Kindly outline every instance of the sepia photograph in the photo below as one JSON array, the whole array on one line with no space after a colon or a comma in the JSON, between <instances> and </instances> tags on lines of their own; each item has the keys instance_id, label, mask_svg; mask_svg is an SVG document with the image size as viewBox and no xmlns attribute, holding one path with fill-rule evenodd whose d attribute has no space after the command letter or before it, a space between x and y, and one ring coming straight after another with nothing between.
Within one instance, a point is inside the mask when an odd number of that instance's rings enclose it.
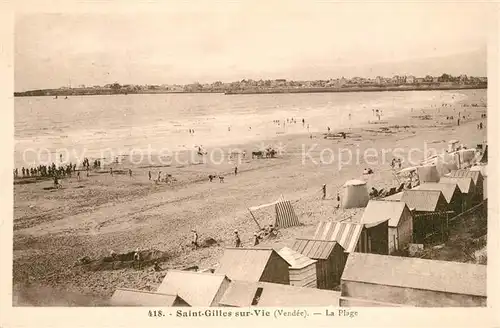
<instances>
[{"instance_id":1,"label":"sepia photograph","mask_svg":"<svg viewBox=\"0 0 500 328\"><path fill-rule=\"evenodd\" d=\"M300 315L291 308L314 307L343 308L331 316L356 316L349 308L394 307L402 308L487 307L488 222L498 216L488 208L488 142L488 130L497 128L488 124L488 53L492 3L436 2L269 2L229 2L205 9L135 12L118 11L19 12L14 15L13 42L13 113L14 135L12 181L12 307L148 307L150 316L164 316L157 308L178 307L177 317L214 316L187 308L282 308L282 315Z\"/></svg>"}]
</instances>

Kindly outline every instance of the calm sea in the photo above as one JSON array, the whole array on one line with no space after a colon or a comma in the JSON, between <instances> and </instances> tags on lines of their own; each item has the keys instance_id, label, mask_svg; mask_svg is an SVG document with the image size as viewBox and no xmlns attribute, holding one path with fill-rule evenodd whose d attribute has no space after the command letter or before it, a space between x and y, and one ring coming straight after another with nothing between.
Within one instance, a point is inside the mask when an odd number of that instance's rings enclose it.
<instances>
[{"instance_id":1,"label":"calm sea","mask_svg":"<svg viewBox=\"0 0 500 328\"><path fill-rule=\"evenodd\" d=\"M193 94L173 94L86 96L55 99L51 97L27 97L15 98L15 163L17 167L35 165L41 161L59 161L59 153L64 152L64 160L74 160L75 156L99 157L107 149L116 154L124 154L149 148L153 153L162 150L174 151L194 148L199 145L208 147L272 139L281 134L303 133L325 131L327 127L348 129L378 118L372 116L375 108L382 112L382 120L407 113L413 109L430 111L444 103L452 103L463 99L476 90L460 91L444 91L373 92L365 93L333 93L253 95ZM277 124L273 120L285 121L294 117L297 123Z\"/></svg>"}]
</instances>

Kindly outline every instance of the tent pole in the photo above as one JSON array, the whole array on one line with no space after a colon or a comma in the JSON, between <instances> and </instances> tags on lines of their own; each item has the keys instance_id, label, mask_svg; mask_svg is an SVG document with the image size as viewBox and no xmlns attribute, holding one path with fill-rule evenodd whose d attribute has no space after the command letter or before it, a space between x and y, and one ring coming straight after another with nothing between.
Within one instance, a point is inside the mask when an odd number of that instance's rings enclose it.
<instances>
[{"instance_id":1,"label":"tent pole","mask_svg":"<svg viewBox=\"0 0 500 328\"><path fill-rule=\"evenodd\" d=\"M261 228L258 222L254 216L251 210L249 209L248 209L252 217L259 229L260 230Z\"/></svg>"}]
</instances>

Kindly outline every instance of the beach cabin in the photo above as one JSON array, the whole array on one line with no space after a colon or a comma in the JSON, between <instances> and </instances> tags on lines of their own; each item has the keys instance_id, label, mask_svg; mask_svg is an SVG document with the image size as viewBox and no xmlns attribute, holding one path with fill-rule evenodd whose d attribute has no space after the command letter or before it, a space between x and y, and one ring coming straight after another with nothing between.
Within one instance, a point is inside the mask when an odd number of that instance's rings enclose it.
<instances>
[{"instance_id":1,"label":"beach cabin","mask_svg":"<svg viewBox=\"0 0 500 328\"><path fill-rule=\"evenodd\" d=\"M426 166L421 166L417 167L417 173L420 183L435 182L439 182L439 178L440 178L437 168L435 165L424 165Z\"/></svg>"},{"instance_id":2,"label":"beach cabin","mask_svg":"<svg viewBox=\"0 0 500 328\"><path fill-rule=\"evenodd\" d=\"M473 180L475 187L475 194L473 198L473 205L480 203L483 199L483 194L484 188L483 184L484 182L484 178L480 171L469 170L465 169L461 169L457 170L454 170L445 176L454 178L463 177L469 177Z\"/></svg>"},{"instance_id":3,"label":"beach cabin","mask_svg":"<svg viewBox=\"0 0 500 328\"><path fill-rule=\"evenodd\" d=\"M196 307L206 307L217 306L221 298L229 286L230 281L225 275L208 273L204 273L189 271L169 270L163 280L156 293L172 295L177 295L191 306Z\"/></svg>"},{"instance_id":4,"label":"beach cabin","mask_svg":"<svg viewBox=\"0 0 500 328\"><path fill-rule=\"evenodd\" d=\"M452 153L456 151L458 148L459 140L457 140L453 139L455 140L450 140L448 143L448 153Z\"/></svg>"},{"instance_id":5,"label":"beach cabin","mask_svg":"<svg viewBox=\"0 0 500 328\"><path fill-rule=\"evenodd\" d=\"M380 222L365 224L347 222L333 221L323 221L319 222L312 239L317 240L322 240L337 241L344 249L346 256L352 252L374 253L381 254L388 254L388 220L381 220Z\"/></svg>"},{"instance_id":6,"label":"beach cabin","mask_svg":"<svg viewBox=\"0 0 500 328\"><path fill-rule=\"evenodd\" d=\"M477 151L473 148L474 149L460 149L453 153L455 157L455 162L456 162L459 169L464 169L471 166L474 161L475 160Z\"/></svg>"},{"instance_id":7,"label":"beach cabin","mask_svg":"<svg viewBox=\"0 0 500 328\"><path fill-rule=\"evenodd\" d=\"M148 291L130 289L122 288L118 288L113 294L110 300L110 305L113 306L129 307L136 306L167 307L178 307L176 306L186 307L190 305L176 294L165 294Z\"/></svg>"},{"instance_id":8,"label":"beach cabin","mask_svg":"<svg viewBox=\"0 0 500 328\"><path fill-rule=\"evenodd\" d=\"M448 221L448 214L446 213L448 209L448 204L441 191L437 190L415 190L414 189L404 191L400 201L405 203L412 212L413 220L413 243L424 243L429 237L439 237L443 241L447 237Z\"/></svg>"},{"instance_id":9,"label":"beach cabin","mask_svg":"<svg viewBox=\"0 0 500 328\"><path fill-rule=\"evenodd\" d=\"M405 203L401 202L378 200L370 200L365 210L364 211L360 223L367 224L379 222L382 219L388 219L389 254L406 249L409 243L412 243L413 233L413 220L411 212Z\"/></svg>"},{"instance_id":10,"label":"beach cabin","mask_svg":"<svg viewBox=\"0 0 500 328\"><path fill-rule=\"evenodd\" d=\"M289 269L290 285L300 287L306 287L317 288L317 284L316 269L317 260L314 260L288 247L284 247L277 252L283 258L290 264Z\"/></svg>"},{"instance_id":11,"label":"beach cabin","mask_svg":"<svg viewBox=\"0 0 500 328\"><path fill-rule=\"evenodd\" d=\"M344 249L338 242L334 241L318 240L301 238L297 238L293 244L292 249L297 252L312 259L316 260L316 268L317 288L322 289L333 289L340 284L340 279L345 263L346 258L344 254Z\"/></svg>"},{"instance_id":12,"label":"beach cabin","mask_svg":"<svg viewBox=\"0 0 500 328\"><path fill-rule=\"evenodd\" d=\"M365 207L369 200L369 195L365 181L357 180L349 180L343 185L344 191L342 201L342 207L346 209L352 208L356 208Z\"/></svg>"},{"instance_id":13,"label":"beach cabin","mask_svg":"<svg viewBox=\"0 0 500 328\"><path fill-rule=\"evenodd\" d=\"M454 184L458 185L461 193L462 205L462 212L472 207L473 199L475 192L475 186L472 178L468 177L459 178L447 177L445 176L440 178L440 183L450 184Z\"/></svg>"},{"instance_id":14,"label":"beach cabin","mask_svg":"<svg viewBox=\"0 0 500 328\"><path fill-rule=\"evenodd\" d=\"M284 284L288 285L290 283L289 272L289 268L290 264L274 250L270 248L226 248L222 257L219 262L219 266L215 271L216 274L221 274L225 275L232 280L237 280L255 282L259 281L266 282Z\"/></svg>"},{"instance_id":15,"label":"beach cabin","mask_svg":"<svg viewBox=\"0 0 500 328\"><path fill-rule=\"evenodd\" d=\"M316 306L329 307L339 307L340 292L311 288L307 288L278 284L258 282L232 281L228 289L218 304L222 307L249 307L253 306L268 307L312 307Z\"/></svg>"},{"instance_id":16,"label":"beach cabin","mask_svg":"<svg viewBox=\"0 0 500 328\"><path fill-rule=\"evenodd\" d=\"M448 204L448 210L454 212L454 214L450 214L451 216L455 216L461 213L462 209L462 194L457 184L455 183L424 183L412 189L413 190L434 190L441 191L444 197Z\"/></svg>"},{"instance_id":17,"label":"beach cabin","mask_svg":"<svg viewBox=\"0 0 500 328\"><path fill-rule=\"evenodd\" d=\"M487 297L486 292L486 266L473 264L445 261L439 261L393 256L387 256L372 254L354 253L349 256L342 276L341 291L341 297L347 297L358 299L420 307L482 307L486 306Z\"/></svg>"}]
</instances>

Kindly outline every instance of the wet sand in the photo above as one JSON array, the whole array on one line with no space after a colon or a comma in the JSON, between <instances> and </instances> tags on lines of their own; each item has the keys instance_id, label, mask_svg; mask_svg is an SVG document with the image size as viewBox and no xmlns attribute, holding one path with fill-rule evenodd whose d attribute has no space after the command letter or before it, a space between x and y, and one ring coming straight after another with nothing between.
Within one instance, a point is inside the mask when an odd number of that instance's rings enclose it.
<instances>
[{"instance_id":1,"label":"wet sand","mask_svg":"<svg viewBox=\"0 0 500 328\"><path fill-rule=\"evenodd\" d=\"M390 166L391 154L386 163L368 164L362 159L348 163L339 170L337 159L332 164L320 162L321 151L326 148L332 149L335 155L340 147L363 152L367 148L384 149L403 148L403 158L411 148L423 149L425 142L438 149L446 149L448 140L457 139L471 148L486 139L487 129L477 130L481 114L486 113L485 107L466 107L466 120L457 126L456 117L458 112L464 112L463 104L480 104L484 93L479 92L453 107L443 107L432 112L427 110L430 120L420 118L423 114L417 109L403 117L349 131L347 139L324 139L322 133L314 133L312 139L307 135L286 135L265 143L285 145L284 152L271 159L251 159L251 153L256 144L233 146L246 150L247 158L238 165L238 176L233 173L234 163L195 163L152 168L128 163L126 158L119 164L114 164L112 169L127 171L130 166L134 175L91 172L90 179L83 172L81 182L74 177L62 181L63 188L58 190L43 190L52 186L51 180L14 186L14 283L16 291L22 290L36 298L36 294L28 291L42 288L55 288L104 299L110 296L117 286L153 290L158 286L166 271L154 272L152 268L89 272L73 265L82 256L94 258L107 256L111 249L122 254L138 248L152 248L168 252L171 259L161 264L163 268L179 268L195 265L205 268L214 267L225 246L232 246L233 229L238 229L244 246L251 246L256 226L248 211L248 207L274 201L282 194L291 201L303 226L280 230L278 238L266 245L288 245L295 236L306 236L312 233L319 220L357 219L363 210L335 210L337 192L345 181L353 178L366 180L369 189L396 186ZM201 239L209 237L219 240L219 245L192 251L188 245L191 240L190 229L197 229ZM149 169L155 179L159 170L170 174L178 180L170 185L163 183L156 184L148 180ZM208 174L225 174L225 183L208 182ZM309 149L317 144L309 153L316 163L308 157L303 164L303 148ZM322 200L321 185L327 183L327 200ZM365 167L373 168L374 174L367 176L361 175ZM455 115L454 121L446 120L446 115ZM322 153L326 159L330 159L330 153ZM82 305L98 304L90 302Z\"/></svg>"}]
</instances>

